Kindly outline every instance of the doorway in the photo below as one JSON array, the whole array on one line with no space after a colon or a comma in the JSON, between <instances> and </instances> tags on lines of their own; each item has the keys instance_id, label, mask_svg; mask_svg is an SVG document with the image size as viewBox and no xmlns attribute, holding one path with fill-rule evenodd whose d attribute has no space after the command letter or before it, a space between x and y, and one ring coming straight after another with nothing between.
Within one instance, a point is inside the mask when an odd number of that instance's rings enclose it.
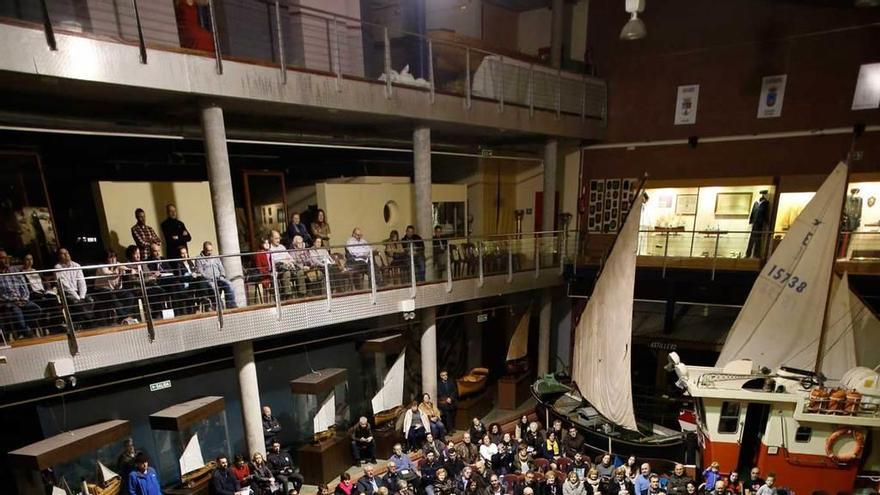
<instances>
[{"instance_id":1,"label":"doorway","mask_svg":"<svg viewBox=\"0 0 880 495\"><path fill-rule=\"evenodd\" d=\"M249 242L252 253L259 250L261 240L267 238L272 230L277 230L284 237L287 226L287 217L286 184L283 172L244 170L243 178Z\"/></svg>"},{"instance_id":2,"label":"doorway","mask_svg":"<svg viewBox=\"0 0 880 495\"><path fill-rule=\"evenodd\" d=\"M761 444L761 439L766 428L770 410L770 404L756 403L749 403L747 408L745 420L741 434L740 447L739 455L737 465L741 469L749 469L756 464ZM742 476L748 473L739 473Z\"/></svg>"}]
</instances>

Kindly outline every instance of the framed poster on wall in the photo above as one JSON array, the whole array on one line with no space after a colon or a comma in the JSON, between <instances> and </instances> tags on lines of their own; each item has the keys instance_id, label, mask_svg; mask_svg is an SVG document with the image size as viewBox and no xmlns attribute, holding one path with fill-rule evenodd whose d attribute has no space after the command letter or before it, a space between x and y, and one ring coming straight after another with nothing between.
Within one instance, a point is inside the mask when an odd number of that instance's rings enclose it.
<instances>
[{"instance_id":1,"label":"framed poster on wall","mask_svg":"<svg viewBox=\"0 0 880 495\"><path fill-rule=\"evenodd\" d=\"M715 212L715 216L743 216L748 217L750 213L752 202L752 192L730 192L728 193L719 193L716 195Z\"/></svg>"},{"instance_id":2,"label":"framed poster on wall","mask_svg":"<svg viewBox=\"0 0 880 495\"><path fill-rule=\"evenodd\" d=\"M676 196L675 213L677 215L696 215L698 194L680 194Z\"/></svg>"}]
</instances>

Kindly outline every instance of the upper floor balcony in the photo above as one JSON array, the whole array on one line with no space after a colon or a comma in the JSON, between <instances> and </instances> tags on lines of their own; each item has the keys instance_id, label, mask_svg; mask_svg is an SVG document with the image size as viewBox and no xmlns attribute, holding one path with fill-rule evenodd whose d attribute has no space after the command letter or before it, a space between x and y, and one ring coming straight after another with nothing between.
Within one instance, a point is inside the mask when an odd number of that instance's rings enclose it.
<instances>
[{"instance_id":1,"label":"upper floor balcony","mask_svg":"<svg viewBox=\"0 0 880 495\"><path fill-rule=\"evenodd\" d=\"M322 248L269 250L233 256L202 255L185 259L142 261L134 251L123 264L109 258L109 264L26 271L5 256L0 262L0 294L5 302L0 310L0 354L6 363L0 367L0 386L31 382L54 376L53 366L71 362L76 374L292 332L399 313L411 320L416 309L560 285L564 266L571 263L577 236L572 232L551 232L409 242L368 244ZM241 262L242 276L227 276L222 267L233 267Z\"/></svg>"},{"instance_id":2,"label":"upper floor balcony","mask_svg":"<svg viewBox=\"0 0 880 495\"><path fill-rule=\"evenodd\" d=\"M99 101L150 106L153 117L191 103L190 98L211 100L250 117L295 118L310 122L374 128L377 123L409 124L420 122L452 135L471 134L499 138L553 136L580 139L601 139L606 121L606 88L603 80L547 67L540 61L521 54L493 52L454 37L419 34L360 20L360 14L318 10L282 0L223 0L184 2L91 2L76 10L63 1L44 0L36 2L0 2L0 79L0 89L13 95L53 97L65 102L81 100L88 105ZM21 98L19 108L40 107L39 102Z\"/></svg>"}]
</instances>

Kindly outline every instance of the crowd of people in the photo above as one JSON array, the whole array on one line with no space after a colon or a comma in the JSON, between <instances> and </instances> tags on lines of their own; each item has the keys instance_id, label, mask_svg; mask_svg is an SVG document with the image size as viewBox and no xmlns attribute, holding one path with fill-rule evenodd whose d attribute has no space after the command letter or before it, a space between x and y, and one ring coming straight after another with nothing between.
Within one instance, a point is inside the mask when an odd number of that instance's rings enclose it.
<instances>
[{"instance_id":1,"label":"crowd of people","mask_svg":"<svg viewBox=\"0 0 880 495\"><path fill-rule=\"evenodd\" d=\"M211 241L204 241L198 257L190 258L188 244L193 239L184 223L178 219L176 206L170 203L166 208L167 217L161 224L162 238L146 222L145 211L140 208L135 210L136 223L131 227L132 243L125 250L125 262L119 262L114 251L106 251L100 265L88 277L81 265L72 259L70 251L64 247L57 248L54 272L38 272L32 254L26 254L16 266L4 248L0 248L0 328L7 331L11 338L33 336L37 329L45 329L49 333L65 327L70 322L76 329L105 325L138 323L147 310L154 318L162 318L164 310L170 309L176 314L192 313L199 304L209 307L213 304L215 291L223 294L226 307L236 307L235 292ZM65 320L62 308L67 308L70 321ZM167 256L162 256L163 245Z\"/></svg>"}]
</instances>

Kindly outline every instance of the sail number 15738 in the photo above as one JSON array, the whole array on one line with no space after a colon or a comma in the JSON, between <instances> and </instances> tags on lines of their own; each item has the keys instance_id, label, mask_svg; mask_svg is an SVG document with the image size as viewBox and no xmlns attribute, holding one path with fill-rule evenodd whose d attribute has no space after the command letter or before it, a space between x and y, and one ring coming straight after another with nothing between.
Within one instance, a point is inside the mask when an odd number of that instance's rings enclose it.
<instances>
[{"instance_id":1,"label":"sail number 15738","mask_svg":"<svg viewBox=\"0 0 880 495\"><path fill-rule=\"evenodd\" d=\"M799 293L803 292L808 285L807 282L800 279L799 278L783 268L773 265L768 271L767 275L776 281Z\"/></svg>"}]
</instances>

